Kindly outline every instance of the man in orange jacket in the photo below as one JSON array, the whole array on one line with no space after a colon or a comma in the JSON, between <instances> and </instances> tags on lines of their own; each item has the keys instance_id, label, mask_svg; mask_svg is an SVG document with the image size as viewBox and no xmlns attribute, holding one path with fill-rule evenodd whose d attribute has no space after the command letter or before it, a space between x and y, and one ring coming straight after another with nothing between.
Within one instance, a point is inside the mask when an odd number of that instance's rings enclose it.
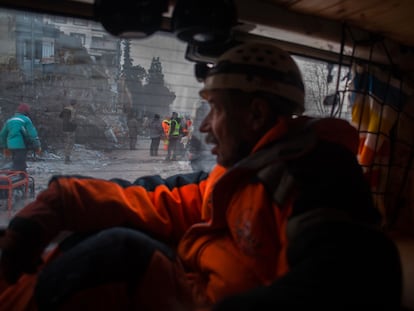
<instances>
[{"instance_id":1,"label":"man in orange jacket","mask_svg":"<svg viewBox=\"0 0 414 311\"><path fill-rule=\"evenodd\" d=\"M163 140L164 144L163 149L167 151L168 149L168 135L170 124L170 117L166 117L162 122L162 126L164 131L164 138Z\"/></svg>"},{"instance_id":2,"label":"man in orange jacket","mask_svg":"<svg viewBox=\"0 0 414 311\"><path fill-rule=\"evenodd\" d=\"M359 133L346 121L330 118L320 120L299 116L304 110L304 87L299 69L288 53L271 44L249 43L234 47L223 54L206 76L200 95L210 103L210 111L199 128L206 136L218 161L212 171L173 176L164 180L157 176L139 178L133 183L120 179L104 180L66 176L53 177L47 189L13 218L0 242L2 250L1 271L4 280L0 300L2 310L188 310L204 309L227 310L264 310L268 305L272 308L301 305L322 307L355 306L394 306L399 304L400 285L399 260L393 244L377 229L379 215L373 206L370 192L356 159ZM45 249L61 231L75 232L46 255Z\"/></svg>"}]
</instances>

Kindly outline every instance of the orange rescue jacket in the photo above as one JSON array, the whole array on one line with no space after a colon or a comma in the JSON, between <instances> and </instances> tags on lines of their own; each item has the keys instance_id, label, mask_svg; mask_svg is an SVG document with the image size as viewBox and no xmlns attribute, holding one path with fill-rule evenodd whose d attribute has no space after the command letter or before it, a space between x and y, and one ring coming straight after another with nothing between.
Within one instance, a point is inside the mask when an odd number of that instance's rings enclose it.
<instances>
[{"instance_id":1,"label":"orange rescue jacket","mask_svg":"<svg viewBox=\"0 0 414 311\"><path fill-rule=\"evenodd\" d=\"M209 173L197 173L173 176L164 180L156 176L139 178L134 183L118 180L105 181L97 179L62 176L53 178L48 186L56 189L57 197L47 199L52 208L41 207L21 210L17 217L30 217L39 222L46 231L50 240L62 230L81 231L97 230L114 226L127 225L150 232L161 240L176 248L192 282L198 301L205 302L214 302L227 295L242 292L260 285L268 285L285 274L289 269L286 257L287 241L286 228L292 209L293 195L287 195L283 201L276 203L263 184L257 177L256 165L268 161L264 157L262 161L252 161L248 159L228 170L218 165ZM358 143L358 135L355 129L345 121L334 119L322 119L311 125L317 139L332 142L340 145L356 154ZM264 135L252 152L253 157L269 146L283 140L290 132L303 128L310 118L300 117L295 119L281 119L279 123ZM47 213L48 217L39 216Z\"/></svg>"}]
</instances>

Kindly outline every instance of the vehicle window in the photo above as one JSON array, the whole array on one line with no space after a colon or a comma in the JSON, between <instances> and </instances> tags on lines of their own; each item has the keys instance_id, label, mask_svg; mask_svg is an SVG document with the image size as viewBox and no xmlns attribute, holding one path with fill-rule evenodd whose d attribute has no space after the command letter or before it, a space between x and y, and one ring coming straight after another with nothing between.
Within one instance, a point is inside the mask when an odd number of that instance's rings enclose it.
<instances>
[{"instance_id":1,"label":"vehicle window","mask_svg":"<svg viewBox=\"0 0 414 311\"><path fill-rule=\"evenodd\" d=\"M25 188L17 183L24 175L9 175L12 163L10 156L5 149L0 157L0 226L5 226L15 212L44 188L54 174L77 174L106 179L117 178L133 181L140 176L158 174L164 177L179 173L202 169L209 170L215 162L204 142L204 138L198 131L198 127L208 108L197 94L201 86L194 76L194 63L185 59L186 45L171 34L157 33L145 39L127 40L111 36L97 23L74 18L0 9L0 80L2 92L0 96L0 126L4 125L7 120L14 115L21 104L27 104L30 108L29 116L38 134L41 150L34 146L27 156L28 198L24 200ZM338 75L337 68L331 64L297 57L306 85L306 113L310 115L327 115L336 114L341 117L349 118L347 107L339 104L342 99L335 94L337 76L345 83L344 74ZM165 161L167 144L162 134L157 152L150 151L151 139L150 125L155 115L159 116L158 123L168 120L173 111L178 113L187 132L181 143L176 161Z\"/></svg>"},{"instance_id":2,"label":"vehicle window","mask_svg":"<svg viewBox=\"0 0 414 311\"><path fill-rule=\"evenodd\" d=\"M301 70L305 86L305 115L316 116L333 116L349 120L351 119L351 110L344 93L346 86L349 82L349 67L308 58L293 56Z\"/></svg>"}]
</instances>

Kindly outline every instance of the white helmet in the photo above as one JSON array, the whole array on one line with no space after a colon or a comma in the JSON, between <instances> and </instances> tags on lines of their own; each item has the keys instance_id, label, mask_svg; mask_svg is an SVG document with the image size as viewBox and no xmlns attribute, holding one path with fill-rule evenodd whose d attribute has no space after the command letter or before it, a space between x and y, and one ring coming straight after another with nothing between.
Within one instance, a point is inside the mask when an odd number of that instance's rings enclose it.
<instances>
[{"instance_id":1,"label":"white helmet","mask_svg":"<svg viewBox=\"0 0 414 311\"><path fill-rule=\"evenodd\" d=\"M208 91L223 89L235 89L247 92L258 92L271 94L282 101L290 105L292 114L301 114L304 110L304 87L301 74L297 65L289 53L272 44L255 42L256 43L244 43L228 50L221 55L218 59L216 65L209 70L204 81L204 87L200 92L200 96L205 99L207 95Z\"/></svg>"}]
</instances>

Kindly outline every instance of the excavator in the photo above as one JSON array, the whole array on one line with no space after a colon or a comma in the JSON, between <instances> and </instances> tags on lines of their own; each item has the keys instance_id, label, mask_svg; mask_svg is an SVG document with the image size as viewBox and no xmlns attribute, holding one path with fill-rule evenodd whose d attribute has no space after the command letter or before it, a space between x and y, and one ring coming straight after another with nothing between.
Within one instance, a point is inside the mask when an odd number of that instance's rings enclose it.
<instances>
[{"instance_id":1,"label":"excavator","mask_svg":"<svg viewBox=\"0 0 414 311\"><path fill-rule=\"evenodd\" d=\"M311 100L314 113L348 119L358 130L360 138L358 159L370 183L375 204L383 217L382 226L398 247L402 266L403 282L402 306L407 310L414 310L414 96L414 2L407 0L382 1L378 0L213 0L174 0L131 1L123 0L0 0L0 16L12 11L25 16L32 14L51 16L55 21L76 20L70 31L71 35L85 41L80 30L87 22L99 24L109 36L145 43L145 48L149 49L152 41L144 41L158 36L165 36L182 44L181 56L200 82L208 68L222 52L236 45L250 40L275 42L299 60L311 60L323 69L317 76L324 91ZM14 20L2 18L0 60L14 51L26 47L9 48L9 37L3 32ZM43 45L39 50L35 45L33 53L46 53L47 46ZM12 66L13 61L3 62L0 69ZM30 66L29 51L25 51L26 66ZM169 67L166 71L174 72L177 67ZM311 72L314 66L308 66L306 71Z\"/></svg>"}]
</instances>

